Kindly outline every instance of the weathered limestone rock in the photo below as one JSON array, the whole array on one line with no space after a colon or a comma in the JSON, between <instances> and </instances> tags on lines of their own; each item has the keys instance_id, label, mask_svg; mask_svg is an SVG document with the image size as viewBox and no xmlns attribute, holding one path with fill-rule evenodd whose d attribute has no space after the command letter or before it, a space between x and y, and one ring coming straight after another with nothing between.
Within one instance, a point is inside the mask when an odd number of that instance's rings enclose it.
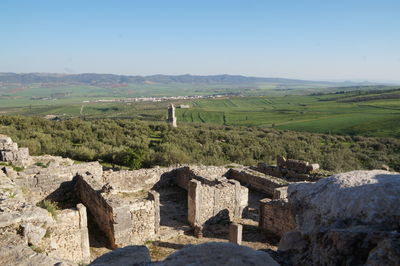
<instances>
[{"instance_id":1,"label":"weathered limestone rock","mask_svg":"<svg viewBox=\"0 0 400 266\"><path fill-rule=\"evenodd\" d=\"M297 218L297 222L301 231L311 231L321 226L327 227L342 222L346 222L347 226L352 225L373 225L380 226L382 225L389 230L397 230L399 225L400 207L400 174L379 170L371 171L353 171L332 176L321 180L316 183L298 183L289 185L288 191L290 203L293 205Z\"/></svg>"},{"instance_id":2,"label":"weathered limestone rock","mask_svg":"<svg viewBox=\"0 0 400 266\"><path fill-rule=\"evenodd\" d=\"M18 150L18 146L17 143L14 143L11 138L5 135L0 134L0 150L10 150L14 151Z\"/></svg>"},{"instance_id":3,"label":"weathered limestone rock","mask_svg":"<svg viewBox=\"0 0 400 266\"><path fill-rule=\"evenodd\" d=\"M30 204L14 199L9 199L1 201L0 207L2 211L0 213L0 228L12 225L19 224L26 224L31 223L39 225L49 225L55 222L48 212L48 211Z\"/></svg>"},{"instance_id":4,"label":"weathered limestone rock","mask_svg":"<svg viewBox=\"0 0 400 266\"><path fill-rule=\"evenodd\" d=\"M60 259L50 257L43 253L39 253L35 252L32 248L22 245L17 246L8 246L0 248L0 265L12 265L25 266L48 265L78 266L78 264L68 261Z\"/></svg>"},{"instance_id":5,"label":"weathered limestone rock","mask_svg":"<svg viewBox=\"0 0 400 266\"><path fill-rule=\"evenodd\" d=\"M22 226L23 230L23 234L26 239L27 239L28 244L34 245L38 245L46 233L46 229L45 229L42 227L37 226L30 224L25 224L23 225Z\"/></svg>"},{"instance_id":6,"label":"weathered limestone rock","mask_svg":"<svg viewBox=\"0 0 400 266\"><path fill-rule=\"evenodd\" d=\"M209 243L186 247L176 252L165 259L165 260L154 264L161 266L170 266L191 265L195 266L206 265L214 266L225 265L267 265L274 265L278 266L279 264L275 261L265 252L253 250L251 248L230 243L225 243L211 242Z\"/></svg>"},{"instance_id":7,"label":"weathered limestone rock","mask_svg":"<svg viewBox=\"0 0 400 266\"><path fill-rule=\"evenodd\" d=\"M127 247L115 249L111 252L105 254L94 260L90 265L95 266L123 266L144 265L148 265L151 261L149 251L146 246L125 246Z\"/></svg>"},{"instance_id":8,"label":"weathered limestone rock","mask_svg":"<svg viewBox=\"0 0 400 266\"><path fill-rule=\"evenodd\" d=\"M391 265L392 260L398 262L398 239L400 239L399 227L400 207L398 203L400 199L400 174L377 170L372 171L356 171L335 175L321 180L315 183L290 184L288 191L288 198L296 216L297 230L284 235L279 245L280 255L295 264L338 265L363 265L369 261L370 265Z\"/></svg>"},{"instance_id":9,"label":"weathered limestone rock","mask_svg":"<svg viewBox=\"0 0 400 266\"><path fill-rule=\"evenodd\" d=\"M30 156L29 155L29 149L27 148L18 148L18 145L12 141L10 137L4 135L0 135L0 161L13 163L13 165L23 167L28 165L29 163Z\"/></svg>"}]
</instances>

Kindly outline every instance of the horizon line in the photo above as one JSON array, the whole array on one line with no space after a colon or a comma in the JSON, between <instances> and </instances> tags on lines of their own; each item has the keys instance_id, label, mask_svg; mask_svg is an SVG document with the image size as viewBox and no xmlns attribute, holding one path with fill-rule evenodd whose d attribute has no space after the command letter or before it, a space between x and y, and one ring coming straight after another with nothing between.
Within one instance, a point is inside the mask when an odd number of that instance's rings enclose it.
<instances>
[{"instance_id":1,"label":"horizon line","mask_svg":"<svg viewBox=\"0 0 400 266\"><path fill-rule=\"evenodd\" d=\"M124 74L114 73L84 72L77 73L59 72L0 72L0 74L42 74L61 75L65 76L78 75L90 74L101 75L129 76L143 77L160 76L192 76L196 77L219 76L234 76L250 78L280 79L295 80L303 81L322 82L347 83L387 83L381 85L400 85L400 81L392 80L379 80L357 79L310 79L296 78L269 76L262 76L238 74L229 74L225 73L221 74L192 74L188 73L182 74L159 74L161 73L144 75L138 74ZM380 85L378 84L372 84L375 85Z\"/></svg>"}]
</instances>

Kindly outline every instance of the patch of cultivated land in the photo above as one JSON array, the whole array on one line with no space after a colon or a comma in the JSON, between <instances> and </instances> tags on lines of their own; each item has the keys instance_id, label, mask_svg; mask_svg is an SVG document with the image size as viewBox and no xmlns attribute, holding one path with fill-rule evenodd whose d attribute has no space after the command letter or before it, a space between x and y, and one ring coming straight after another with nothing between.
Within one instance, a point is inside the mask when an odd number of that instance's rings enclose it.
<instances>
[{"instance_id":1,"label":"patch of cultivated land","mask_svg":"<svg viewBox=\"0 0 400 266\"><path fill-rule=\"evenodd\" d=\"M303 96L293 95L269 97L265 96L257 97L228 97L212 99L204 99L173 101L177 105L183 104L191 106L187 109L176 109L178 123L201 123L234 126L244 126L273 127L278 129L333 134L358 135L390 137L400 137L400 90L393 89L372 92L363 91ZM66 118L78 116L88 118L132 118L151 121L164 121L166 117L166 109L170 102L94 103L82 103L86 98L64 98L56 100L0 99L2 113L43 116L49 114L59 115Z\"/></svg>"}]
</instances>

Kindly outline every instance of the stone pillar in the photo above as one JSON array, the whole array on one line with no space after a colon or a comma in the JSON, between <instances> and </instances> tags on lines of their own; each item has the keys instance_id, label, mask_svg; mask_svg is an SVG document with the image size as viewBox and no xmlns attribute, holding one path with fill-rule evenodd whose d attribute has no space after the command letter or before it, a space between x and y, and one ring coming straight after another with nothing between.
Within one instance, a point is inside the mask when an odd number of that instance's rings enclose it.
<instances>
[{"instance_id":1,"label":"stone pillar","mask_svg":"<svg viewBox=\"0 0 400 266\"><path fill-rule=\"evenodd\" d=\"M160 228L160 198L159 193L153 190L152 190L150 191L149 192L149 198L154 201L155 215L155 229L154 231L156 235L159 234Z\"/></svg>"},{"instance_id":2,"label":"stone pillar","mask_svg":"<svg viewBox=\"0 0 400 266\"><path fill-rule=\"evenodd\" d=\"M174 127L177 127L176 119L175 114L175 107L172 103L168 108L168 115L167 122L171 124L173 128Z\"/></svg>"},{"instance_id":3,"label":"stone pillar","mask_svg":"<svg viewBox=\"0 0 400 266\"><path fill-rule=\"evenodd\" d=\"M79 227L81 231L81 238L82 258L82 262L85 263L89 263L90 261L90 250L89 237L87 223L87 215L86 208L83 204L79 203L76 207L77 207L79 214L80 221L79 226Z\"/></svg>"},{"instance_id":4,"label":"stone pillar","mask_svg":"<svg viewBox=\"0 0 400 266\"><path fill-rule=\"evenodd\" d=\"M229 242L240 245L242 244L242 225L240 224L235 223L231 223L229 226Z\"/></svg>"},{"instance_id":5,"label":"stone pillar","mask_svg":"<svg viewBox=\"0 0 400 266\"><path fill-rule=\"evenodd\" d=\"M197 180L190 180L188 186L188 220L189 224L193 227L197 226L201 226L200 221L200 217L201 195L201 182Z\"/></svg>"},{"instance_id":6,"label":"stone pillar","mask_svg":"<svg viewBox=\"0 0 400 266\"><path fill-rule=\"evenodd\" d=\"M241 218L242 216L242 211L243 211L241 207L241 185L239 181L235 180L232 180L230 181L234 183L235 196L235 200L234 217L237 218Z\"/></svg>"}]
</instances>

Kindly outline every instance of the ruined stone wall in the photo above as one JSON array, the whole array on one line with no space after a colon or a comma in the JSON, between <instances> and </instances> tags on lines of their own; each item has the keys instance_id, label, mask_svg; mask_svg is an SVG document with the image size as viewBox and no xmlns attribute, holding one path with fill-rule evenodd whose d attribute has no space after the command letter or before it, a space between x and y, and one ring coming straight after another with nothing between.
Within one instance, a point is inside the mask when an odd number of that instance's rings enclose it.
<instances>
[{"instance_id":1,"label":"ruined stone wall","mask_svg":"<svg viewBox=\"0 0 400 266\"><path fill-rule=\"evenodd\" d=\"M313 164L306 161L291 159L287 159L282 156L277 156L277 166L269 165L265 163L261 162L256 166L250 168L256 171L269 175L287 180L291 182L307 181L314 182L318 181L321 178L325 176L315 171L319 169L319 164Z\"/></svg>"},{"instance_id":2,"label":"ruined stone wall","mask_svg":"<svg viewBox=\"0 0 400 266\"><path fill-rule=\"evenodd\" d=\"M29 153L29 149L27 148L18 148L18 147L17 143L14 143L10 137L4 135L0 135L0 161L13 163L13 165L23 167L29 164L29 160L30 158Z\"/></svg>"},{"instance_id":3,"label":"ruined stone wall","mask_svg":"<svg viewBox=\"0 0 400 266\"><path fill-rule=\"evenodd\" d=\"M69 197L68 192L73 189L65 182L70 182L76 174L83 176L86 182L96 189L101 189L103 182L102 176L103 172L102 167L98 162L92 162L88 163L84 163L64 166L60 165L57 167L49 167L45 168L38 166L33 166L28 168L23 172L18 173L18 175L14 180L17 184L32 191L36 201L38 201L50 196L51 199L58 201L63 201L67 199L64 197Z\"/></svg>"},{"instance_id":4,"label":"ruined stone wall","mask_svg":"<svg viewBox=\"0 0 400 266\"><path fill-rule=\"evenodd\" d=\"M159 197L157 192L152 191L147 199L139 199L128 204L123 204L113 207L114 221L114 228L115 244L120 247L135 244L142 244L147 240L154 239L159 230L160 219L159 212Z\"/></svg>"},{"instance_id":5,"label":"ruined stone wall","mask_svg":"<svg viewBox=\"0 0 400 266\"><path fill-rule=\"evenodd\" d=\"M74 190L77 197L79 201L85 205L87 209L94 218L96 223L100 229L105 235L111 247L115 247L114 226L113 209L101 195L101 194L97 192L84 180L82 176L77 175L73 180L74 184Z\"/></svg>"},{"instance_id":6,"label":"ruined stone wall","mask_svg":"<svg viewBox=\"0 0 400 266\"><path fill-rule=\"evenodd\" d=\"M188 191L188 221L191 226L203 226L207 223L211 223L226 219L231 221L236 218L241 218L244 209L248 204L248 189L241 186L236 180L229 180L223 177L227 169L223 167L214 167L201 166L193 168L183 167L175 169L175 184Z\"/></svg>"},{"instance_id":7,"label":"ruined stone wall","mask_svg":"<svg viewBox=\"0 0 400 266\"><path fill-rule=\"evenodd\" d=\"M236 218L241 218L244 209L248 203L248 189L233 181L229 181L213 185L207 182L202 183L200 180L193 179L189 182L188 189L188 218L190 226L203 226L209 223L213 223L222 220L232 221Z\"/></svg>"},{"instance_id":8,"label":"ruined stone wall","mask_svg":"<svg viewBox=\"0 0 400 266\"><path fill-rule=\"evenodd\" d=\"M270 176L248 169L240 169L242 170L234 169L230 169L226 175L228 178L237 180L243 185L249 186L251 188L266 194L271 197L273 196L275 188L286 186L290 183L282 179Z\"/></svg>"},{"instance_id":9,"label":"ruined stone wall","mask_svg":"<svg viewBox=\"0 0 400 266\"><path fill-rule=\"evenodd\" d=\"M174 174L171 172L175 168L167 167L164 168L160 167L149 169L142 169L130 171L126 170L115 171L111 170L104 171L103 176L103 182L108 184L115 190L122 192L133 192L151 188L157 183L165 183L164 186L171 181Z\"/></svg>"},{"instance_id":10,"label":"ruined stone wall","mask_svg":"<svg viewBox=\"0 0 400 266\"><path fill-rule=\"evenodd\" d=\"M259 227L270 233L271 233L279 237L281 237L286 233L295 229L296 228L296 224L294 215L288 202L282 199L278 200L262 199L260 203Z\"/></svg>"},{"instance_id":11,"label":"ruined stone wall","mask_svg":"<svg viewBox=\"0 0 400 266\"><path fill-rule=\"evenodd\" d=\"M82 204L78 204L77 209L66 209L59 212L57 216L56 223L47 229L48 230L47 235L44 239L48 248L46 249L46 253L50 256L68 260L79 263L88 263L90 260L90 255L89 238L87 224L86 208Z\"/></svg>"}]
</instances>

